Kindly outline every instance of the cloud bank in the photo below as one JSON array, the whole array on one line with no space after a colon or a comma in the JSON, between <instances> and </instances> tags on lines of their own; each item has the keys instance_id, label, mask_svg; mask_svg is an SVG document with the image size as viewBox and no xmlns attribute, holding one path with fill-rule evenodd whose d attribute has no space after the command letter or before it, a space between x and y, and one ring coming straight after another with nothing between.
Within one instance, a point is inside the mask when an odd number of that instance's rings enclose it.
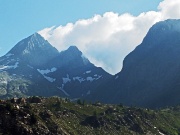
<instances>
[{"instance_id":1,"label":"cloud bank","mask_svg":"<svg viewBox=\"0 0 180 135\"><path fill-rule=\"evenodd\" d=\"M103 68L108 72L112 74L119 72L122 68L122 64L124 59L136 46L140 44L147 33L150 27L157 22L160 21L171 18L172 19L176 19L180 18L180 0L165 0L160 3L158 7L157 6L158 11L152 11L141 13L140 15L136 16L127 13L125 14L120 14L112 12L107 12L102 15L94 15L92 18L79 20L73 24L74 23L69 23L64 26L62 26L46 28L38 32L40 34L47 40L55 47L60 51L67 49L70 45L76 45L92 63Z\"/></svg>"}]
</instances>

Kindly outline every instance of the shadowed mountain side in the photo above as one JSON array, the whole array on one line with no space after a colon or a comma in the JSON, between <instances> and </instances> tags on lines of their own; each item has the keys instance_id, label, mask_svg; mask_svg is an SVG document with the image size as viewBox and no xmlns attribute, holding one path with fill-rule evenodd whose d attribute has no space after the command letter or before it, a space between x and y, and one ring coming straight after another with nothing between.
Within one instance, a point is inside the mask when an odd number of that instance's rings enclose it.
<instances>
[{"instance_id":1,"label":"shadowed mountain side","mask_svg":"<svg viewBox=\"0 0 180 135\"><path fill-rule=\"evenodd\" d=\"M180 20L165 20L167 21L160 22L154 25L149 31L141 44L132 52L126 57L123 63L123 67L122 71L113 77L99 88L93 95L96 97L95 100L99 100L107 103L122 103L127 105L131 105L156 108L154 107L162 107L171 105L175 105L180 103Z\"/></svg>"}]
</instances>

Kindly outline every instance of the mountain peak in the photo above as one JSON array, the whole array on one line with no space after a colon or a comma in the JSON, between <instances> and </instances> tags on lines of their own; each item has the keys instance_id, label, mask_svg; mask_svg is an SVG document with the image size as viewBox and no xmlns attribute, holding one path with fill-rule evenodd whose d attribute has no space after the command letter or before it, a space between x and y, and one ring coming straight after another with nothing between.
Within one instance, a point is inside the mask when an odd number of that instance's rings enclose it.
<instances>
[{"instance_id":1,"label":"mountain peak","mask_svg":"<svg viewBox=\"0 0 180 135\"><path fill-rule=\"evenodd\" d=\"M28 38L33 39L39 39L37 40L41 39L45 40L41 35L36 32L36 33L33 34L28 37Z\"/></svg>"},{"instance_id":2,"label":"mountain peak","mask_svg":"<svg viewBox=\"0 0 180 135\"><path fill-rule=\"evenodd\" d=\"M59 54L58 50L56 49L47 41L40 35L37 33L35 33L30 36L22 40L15 45L8 53L9 54L13 54L14 56L24 60L28 62L31 64L36 66L46 62L48 60L52 58L53 58Z\"/></svg>"},{"instance_id":3,"label":"mountain peak","mask_svg":"<svg viewBox=\"0 0 180 135\"><path fill-rule=\"evenodd\" d=\"M28 48L31 49L33 48L31 47L42 47L47 45L48 44L50 43L44 39L40 34L36 33L35 33L25 39L26 40L28 41Z\"/></svg>"},{"instance_id":4,"label":"mountain peak","mask_svg":"<svg viewBox=\"0 0 180 135\"><path fill-rule=\"evenodd\" d=\"M44 46L51 46L42 36L37 33L35 33L30 36L24 39L19 42L11 49L9 53L20 55L23 54L29 53L33 50L36 50L38 48L42 48Z\"/></svg>"},{"instance_id":5,"label":"mountain peak","mask_svg":"<svg viewBox=\"0 0 180 135\"><path fill-rule=\"evenodd\" d=\"M70 46L67 50L78 50L79 52L79 49L75 46L74 45Z\"/></svg>"},{"instance_id":6,"label":"mountain peak","mask_svg":"<svg viewBox=\"0 0 180 135\"><path fill-rule=\"evenodd\" d=\"M75 46L71 46L65 51L68 52L75 54L80 55L83 53Z\"/></svg>"},{"instance_id":7,"label":"mountain peak","mask_svg":"<svg viewBox=\"0 0 180 135\"><path fill-rule=\"evenodd\" d=\"M150 47L156 45L161 45L160 43L162 42L170 45L171 43L175 41L175 42L178 41L173 39L180 39L180 20L178 19L169 19L167 20L158 22L150 28L150 29L143 41L143 43L147 44Z\"/></svg>"},{"instance_id":8,"label":"mountain peak","mask_svg":"<svg viewBox=\"0 0 180 135\"><path fill-rule=\"evenodd\" d=\"M82 53L76 46L71 46L66 50L61 52L60 54L67 55L65 56L72 57L81 57Z\"/></svg>"},{"instance_id":9,"label":"mountain peak","mask_svg":"<svg viewBox=\"0 0 180 135\"><path fill-rule=\"evenodd\" d=\"M61 52L60 52L59 56L51 63L56 63L56 66L59 67L70 65L71 65L71 69L73 67L78 67L88 65L92 66L92 62L91 64L90 61L85 57L84 56L80 50L75 46L70 46L68 49ZM57 62L54 62L55 61Z\"/></svg>"}]
</instances>

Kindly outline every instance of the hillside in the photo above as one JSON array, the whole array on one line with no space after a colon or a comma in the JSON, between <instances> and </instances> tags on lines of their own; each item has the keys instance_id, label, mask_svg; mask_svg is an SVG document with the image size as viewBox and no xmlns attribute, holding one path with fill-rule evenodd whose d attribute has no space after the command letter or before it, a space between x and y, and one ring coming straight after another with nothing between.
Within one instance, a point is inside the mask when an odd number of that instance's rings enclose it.
<instances>
[{"instance_id":1,"label":"hillside","mask_svg":"<svg viewBox=\"0 0 180 135\"><path fill-rule=\"evenodd\" d=\"M126 56L123 63L123 67L122 71L117 74L97 89L91 99L94 99L95 96L97 101L98 100L108 103L121 103L125 104L129 106L132 105L144 107L149 107L154 108L170 106L176 105L180 103L180 42L180 20L168 20L159 22L152 26L143 40L141 44L134 49L131 53Z\"/></svg>"},{"instance_id":2,"label":"hillside","mask_svg":"<svg viewBox=\"0 0 180 135\"><path fill-rule=\"evenodd\" d=\"M114 105L102 104L98 102L93 104L87 104L83 101L79 101L76 103L71 102L67 99L63 99L55 97L47 98L34 97L6 100L0 100L0 134L23 135L25 134L30 135L42 134L45 135L56 135L60 134L65 135L72 135L87 134L91 135L104 134L110 135L125 134L131 134L152 135L157 134L161 135L165 134L170 135L176 135L180 134L180 106L168 108L161 110L154 110L144 109L132 107L128 107L121 105Z\"/></svg>"}]
</instances>

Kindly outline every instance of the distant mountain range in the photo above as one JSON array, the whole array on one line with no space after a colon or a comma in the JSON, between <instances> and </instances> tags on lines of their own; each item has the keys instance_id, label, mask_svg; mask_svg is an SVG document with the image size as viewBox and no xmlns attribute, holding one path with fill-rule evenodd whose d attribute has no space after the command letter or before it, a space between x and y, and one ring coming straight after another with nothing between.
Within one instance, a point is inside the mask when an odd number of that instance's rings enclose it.
<instances>
[{"instance_id":1,"label":"distant mountain range","mask_svg":"<svg viewBox=\"0 0 180 135\"><path fill-rule=\"evenodd\" d=\"M67 97L71 99L75 99L80 98L92 101L99 101L107 103L114 103L118 104L122 103L127 105L156 108L180 104L180 20L168 20L159 22L152 26L147 34L141 44L124 59L122 71L113 76L104 71L103 69L92 64L82 53L76 46L70 46L67 50L60 52L56 49L42 37L36 33L23 40L18 43L5 55L0 58L0 98L30 96L36 95L39 96L56 96Z\"/></svg>"},{"instance_id":2,"label":"distant mountain range","mask_svg":"<svg viewBox=\"0 0 180 135\"><path fill-rule=\"evenodd\" d=\"M165 21L159 22L150 28L142 43L132 52L126 57L123 63L123 67L122 71L114 76L101 86L97 88L99 89L92 95L91 99L95 100L99 100L108 103L122 103L128 105L147 107L151 107L152 108L170 106L180 104L180 20L167 20Z\"/></svg>"},{"instance_id":3,"label":"distant mountain range","mask_svg":"<svg viewBox=\"0 0 180 135\"><path fill-rule=\"evenodd\" d=\"M84 57L81 51L79 51L77 47L73 46L69 47L66 51L60 52L56 49L37 33L32 35L16 44L6 55L0 58L0 97L3 98L11 97L32 96L59 96L71 98L78 98L89 95L95 88L105 80L112 76L101 68L94 66L88 59Z\"/></svg>"}]
</instances>

